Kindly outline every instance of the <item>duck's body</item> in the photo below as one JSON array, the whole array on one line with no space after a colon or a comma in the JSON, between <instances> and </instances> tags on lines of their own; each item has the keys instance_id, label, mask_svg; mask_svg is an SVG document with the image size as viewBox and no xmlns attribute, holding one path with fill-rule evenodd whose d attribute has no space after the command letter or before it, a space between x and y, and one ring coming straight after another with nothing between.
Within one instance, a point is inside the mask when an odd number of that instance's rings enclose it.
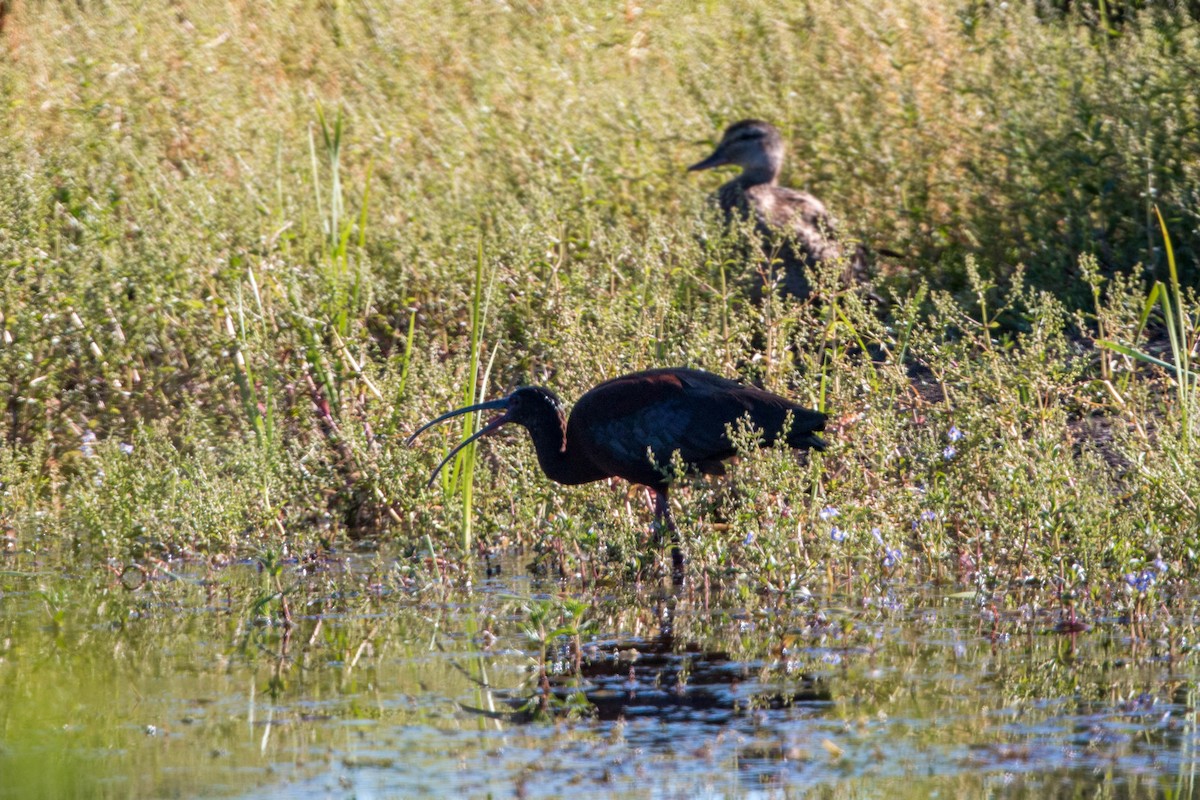
<instances>
[{"instance_id":1,"label":"duck's body","mask_svg":"<svg viewBox=\"0 0 1200 800\"><path fill-rule=\"evenodd\" d=\"M731 164L742 167L742 173L721 186L716 193L716 200L728 221L752 220L770 258L779 260L783 268L782 287L785 294L801 298L809 297L812 289L808 273L822 263L843 258L843 250L836 238L835 223L824 204L811 194L780 186L778 180L782 167L784 151L782 137L774 126L760 120L744 120L729 126L715 150L709 157L689 167L690 172ZM865 260L859 247L847 262L844 281L859 282L865 279Z\"/></svg>"},{"instance_id":2,"label":"duck's body","mask_svg":"<svg viewBox=\"0 0 1200 800\"><path fill-rule=\"evenodd\" d=\"M504 413L452 450L433 475L465 445L511 421L528 429L541 469L551 479L566 486L617 477L648 487L655 494L655 513L674 531L667 499L670 466L676 453L688 471L720 475L723 461L737 454L728 431L744 419L762 432L761 446L771 446L783 436L791 447L824 449L826 443L815 433L824 429L826 415L803 407L783 397L700 370L673 368L631 373L597 385L582 396L567 419L561 400L551 391L537 386L521 387L508 397L448 412L419 429L408 441L433 424L460 414L487 409L503 409ZM672 553L677 572L683 564L677 546Z\"/></svg>"}]
</instances>

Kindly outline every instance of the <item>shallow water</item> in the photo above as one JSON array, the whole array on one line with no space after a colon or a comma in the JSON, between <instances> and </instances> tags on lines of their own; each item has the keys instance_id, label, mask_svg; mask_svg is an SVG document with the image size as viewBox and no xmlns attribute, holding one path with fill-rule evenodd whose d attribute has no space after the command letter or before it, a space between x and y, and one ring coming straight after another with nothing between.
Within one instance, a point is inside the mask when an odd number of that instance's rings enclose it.
<instances>
[{"instance_id":1,"label":"shallow water","mask_svg":"<svg viewBox=\"0 0 1200 800\"><path fill-rule=\"evenodd\" d=\"M500 577L442 580L444 565L402 565L380 554L283 565L277 576L248 563L217 569L165 564L146 580L97 568L98 580L30 571L0 573L0 796L388 797L429 795L553 797L598 793L635 797L778 796L866 797L1055 796L1148 797L1193 795L1197 762L1195 659L1164 622L1150 635L1116 620L1092 620L1092 630L1070 635L1053 633L1055 616L1031 603L1006 613L984 607L960 587L888 585L863 598L810 586L786 596L737 591L707 596L693 587L585 587L532 580L517 560L501 563Z\"/></svg>"}]
</instances>

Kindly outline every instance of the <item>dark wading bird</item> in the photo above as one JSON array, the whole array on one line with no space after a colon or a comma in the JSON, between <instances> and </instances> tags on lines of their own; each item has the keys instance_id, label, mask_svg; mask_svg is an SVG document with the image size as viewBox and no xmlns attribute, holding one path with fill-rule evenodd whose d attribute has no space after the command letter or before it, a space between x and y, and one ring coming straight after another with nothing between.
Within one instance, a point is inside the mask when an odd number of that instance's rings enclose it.
<instances>
[{"instance_id":1,"label":"dark wading bird","mask_svg":"<svg viewBox=\"0 0 1200 800\"><path fill-rule=\"evenodd\" d=\"M824 204L813 195L777 185L785 153L783 140L777 128L765 121L750 119L737 122L727 128L713 153L687 170L698 171L726 165L739 165L743 172L718 188L716 199L727 220L742 218L752 220L763 243L783 263L783 293L802 299L811 295L811 285L806 272L821 263L842 258L843 251L835 236L835 224ZM856 247L843 274L843 282L848 285L866 282L866 252Z\"/></svg>"},{"instance_id":2,"label":"dark wading bird","mask_svg":"<svg viewBox=\"0 0 1200 800\"><path fill-rule=\"evenodd\" d=\"M543 473L560 484L573 485L617 477L648 487L653 495L656 520L663 522L672 534L672 562L675 575L681 576L683 563L675 525L668 503L668 479L664 476L676 451L690 473L723 474L722 461L737 454L727 430L744 418L762 432L760 446L770 446L782 437L794 448L825 449L825 442L815 433L825 428L826 415L796 404L786 398L703 371L673 367L632 373L599 384L581 396L568 419L561 400L550 390L537 386L520 387L507 397L453 410L423 425L408 440L408 444L429 427L456 416L480 410L503 410L479 431L453 448L431 475L430 486L440 470L466 445L510 422L528 429ZM791 427L784 430L790 414Z\"/></svg>"}]
</instances>

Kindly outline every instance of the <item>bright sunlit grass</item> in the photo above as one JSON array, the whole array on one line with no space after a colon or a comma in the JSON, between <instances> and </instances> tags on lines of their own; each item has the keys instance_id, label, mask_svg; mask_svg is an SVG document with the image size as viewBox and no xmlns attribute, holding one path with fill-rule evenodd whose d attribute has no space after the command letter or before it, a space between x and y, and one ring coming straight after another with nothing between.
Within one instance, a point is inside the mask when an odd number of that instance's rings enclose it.
<instances>
[{"instance_id":1,"label":"bright sunlit grass","mask_svg":"<svg viewBox=\"0 0 1200 800\"><path fill-rule=\"evenodd\" d=\"M1122 576L1161 556L1180 575L1194 574L1197 546L1194 349L1200 108L1188 65L1200 49L1197 29L1151 14L1112 35L1020 4L670 3L659 4L389 3L234 5L193 1L168 7L18 5L0 39L0 216L3 529L14 551L44 553L66 541L113 558L327 541L348 534L393 537L417 552L471 553L475 542L528 545L574 574L641 575L647 562L647 516L639 494L623 486L556 487L546 482L522 436L495 437L464 453L439 498L419 490L439 453L399 445L422 420L529 382L549 385L570 401L601 380L634 369L685 364L754 380L832 414L830 453L801 463L782 451L747 455L726 482L675 493L697 575L782 587L819 566L872 578L910 575L991 587L1024 578L1071 584ZM729 122L750 115L778 123L790 147L785 183L822 196L848 236L894 253L877 259L877 288L896 303L878 310L849 295L821 306L749 302L744 254L704 201L724 176L683 173ZM818 512L838 508L837 538Z\"/></svg>"}]
</instances>

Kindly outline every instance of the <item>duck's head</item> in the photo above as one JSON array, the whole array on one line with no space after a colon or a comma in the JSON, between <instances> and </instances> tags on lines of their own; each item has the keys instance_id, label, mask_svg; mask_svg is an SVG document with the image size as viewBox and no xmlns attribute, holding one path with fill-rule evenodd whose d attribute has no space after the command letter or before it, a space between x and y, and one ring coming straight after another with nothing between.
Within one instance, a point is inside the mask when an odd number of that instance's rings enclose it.
<instances>
[{"instance_id":1,"label":"duck's head","mask_svg":"<svg viewBox=\"0 0 1200 800\"><path fill-rule=\"evenodd\" d=\"M703 160L689 167L688 171L699 171L730 164L742 167L744 176L764 182L773 182L777 177L782 165L784 148L782 138L777 128L762 120L748 119L732 124L727 128L713 153Z\"/></svg>"}]
</instances>

